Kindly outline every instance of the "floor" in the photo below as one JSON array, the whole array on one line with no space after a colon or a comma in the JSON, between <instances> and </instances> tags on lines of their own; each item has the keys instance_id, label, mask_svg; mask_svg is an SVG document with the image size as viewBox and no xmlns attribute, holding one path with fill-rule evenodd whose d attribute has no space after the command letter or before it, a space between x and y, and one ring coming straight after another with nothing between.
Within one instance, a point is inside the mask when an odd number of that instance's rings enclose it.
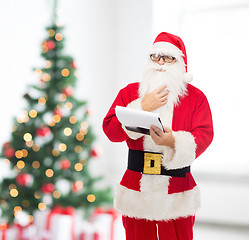
<instances>
[{"instance_id":1,"label":"floor","mask_svg":"<svg viewBox=\"0 0 249 240\"><path fill-rule=\"evenodd\" d=\"M195 223L194 234L194 240L249 240L249 226L248 229L244 227L243 228L229 227L213 225L207 225Z\"/></svg>"}]
</instances>

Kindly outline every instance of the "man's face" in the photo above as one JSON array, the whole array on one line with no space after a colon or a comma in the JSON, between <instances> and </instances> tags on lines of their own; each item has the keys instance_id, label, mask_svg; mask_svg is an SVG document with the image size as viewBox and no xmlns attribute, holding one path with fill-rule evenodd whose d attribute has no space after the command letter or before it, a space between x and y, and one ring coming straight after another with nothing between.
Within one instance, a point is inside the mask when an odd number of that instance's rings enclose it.
<instances>
[{"instance_id":1,"label":"man's face","mask_svg":"<svg viewBox=\"0 0 249 240\"><path fill-rule=\"evenodd\" d=\"M151 61L159 65L161 65L161 66L166 64L167 65L171 65L175 63L177 61L175 57L167 55L151 54L150 53L150 57ZM156 68L155 70L157 71L164 72L167 70L163 68Z\"/></svg>"},{"instance_id":2,"label":"man's face","mask_svg":"<svg viewBox=\"0 0 249 240\"><path fill-rule=\"evenodd\" d=\"M152 52L149 56L148 60L145 66L145 69L143 73L141 82L140 87L140 93L142 97L147 91L151 92L163 85L166 85L169 92L168 97L168 104L174 104L178 102L179 96L185 92L186 86L183 80L183 78L185 71L185 65L183 59L179 56L174 57L162 52L155 54Z\"/></svg>"}]
</instances>

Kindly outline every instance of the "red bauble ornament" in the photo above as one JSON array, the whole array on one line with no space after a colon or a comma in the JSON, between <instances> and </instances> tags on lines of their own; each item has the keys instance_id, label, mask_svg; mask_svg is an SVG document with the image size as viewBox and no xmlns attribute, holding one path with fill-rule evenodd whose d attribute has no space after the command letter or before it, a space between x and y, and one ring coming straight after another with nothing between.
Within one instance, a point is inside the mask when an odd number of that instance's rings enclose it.
<instances>
[{"instance_id":1,"label":"red bauble ornament","mask_svg":"<svg viewBox=\"0 0 249 240\"><path fill-rule=\"evenodd\" d=\"M55 47L55 42L51 40L47 41L47 46L48 50L53 50Z\"/></svg>"},{"instance_id":2,"label":"red bauble ornament","mask_svg":"<svg viewBox=\"0 0 249 240\"><path fill-rule=\"evenodd\" d=\"M76 65L74 61L72 62L71 63L71 67L74 69L76 69Z\"/></svg>"},{"instance_id":3,"label":"red bauble ornament","mask_svg":"<svg viewBox=\"0 0 249 240\"><path fill-rule=\"evenodd\" d=\"M99 157L101 155L101 151L98 149L95 148L91 149L90 153L91 157Z\"/></svg>"},{"instance_id":4,"label":"red bauble ornament","mask_svg":"<svg viewBox=\"0 0 249 240\"><path fill-rule=\"evenodd\" d=\"M50 183L46 183L42 185L41 190L43 193L52 193L53 192L55 188L54 184Z\"/></svg>"},{"instance_id":5,"label":"red bauble ornament","mask_svg":"<svg viewBox=\"0 0 249 240\"><path fill-rule=\"evenodd\" d=\"M3 145L4 149L11 147L10 146L10 142L5 142Z\"/></svg>"},{"instance_id":6,"label":"red bauble ornament","mask_svg":"<svg viewBox=\"0 0 249 240\"><path fill-rule=\"evenodd\" d=\"M67 169L71 166L71 162L67 159L62 159L60 162L60 166L62 170L66 170Z\"/></svg>"},{"instance_id":7,"label":"red bauble ornament","mask_svg":"<svg viewBox=\"0 0 249 240\"><path fill-rule=\"evenodd\" d=\"M60 117L64 117L63 116L62 112L58 109L54 110L53 113L55 115L59 115Z\"/></svg>"},{"instance_id":8,"label":"red bauble ornament","mask_svg":"<svg viewBox=\"0 0 249 240\"><path fill-rule=\"evenodd\" d=\"M11 158L15 156L15 150L13 148L9 147L9 148L4 149L4 156L7 158Z\"/></svg>"},{"instance_id":9,"label":"red bauble ornament","mask_svg":"<svg viewBox=\"0 0 249 240\"><path fill-rule=\"evenodd\" d=\"M69 86L65 87L67 88L62 89L62 93L69 97L72 96L73 92L73 87Z\"/></svg>"},{"instance_id":10,"label":"red bauble ornament","mask_svg":"<svg viewBox=\"0 0 249 240\"><path fill-rule=\"evenodd\" d=\"M86 112L88 114L86 115L91 115L93 111L92 110L91 108L88 108Z\"/></svg>"},{"instance_id":11,"label":"red bauble ornament","mask_svg":"<svg viewBox=\"0 0 249 240\"><path fill-rule=\"evenodd\" d=\"M74 192L78 192L82 190L83 188L83 182L79 181L77 181L73 183L72 186L72 191Z\"/></svg>"},{"instance_id":12,"label":"red bauble ornament","mask_svg":"<svg viewBox=\"0 0 249 240\"><path fill-rule=\"evenodd\" d=\"M38 136L46 136L50 134L51 132L50 128L46 126L42 127L41 127L37 129L36 134Z\"/></svg>"},{"instance_id":13,"label":"red bauble ornament","mask_svg":"<svg viewBox=\"0 0 249 240\"><path fill-rule=\"evenodd\" d=\"M21 174L17 175L16 180L17 184L21 186L26 186L24 187L29 186L32 184L33 177L29 174L25 173L19 173Z\"/></svg>"}]
</instances>

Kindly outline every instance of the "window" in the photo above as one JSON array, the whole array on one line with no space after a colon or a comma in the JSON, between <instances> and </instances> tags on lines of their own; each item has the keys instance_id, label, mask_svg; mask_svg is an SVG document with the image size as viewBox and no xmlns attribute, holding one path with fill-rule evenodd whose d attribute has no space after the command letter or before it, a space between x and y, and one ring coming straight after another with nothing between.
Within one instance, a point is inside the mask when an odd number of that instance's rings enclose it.
<instances>
[{"instance_id":1,"label":"window","mask_svg":"<svg viewBox=\"0 0 249 240\"><path fill-rule=\"evenodd\" d=\"M213 115L214 127L215 135L214 140L209 149L194 163L194 168L199 171L206 171L232 173L243 173L248 174L249 164L249 156L248 152L249 144L249 80L248 72L249 66L249 27L249 5L239 1L222 1L222 0L202 2L194 0L185 1L183 6L180 1L169 1L155 0L154 9L154 30L155 34L161 31L167 31L181 36L185 43L188 57L188 71L193 74L193 84L204 92L209 101Z\"/></svg>"}]
</instances>

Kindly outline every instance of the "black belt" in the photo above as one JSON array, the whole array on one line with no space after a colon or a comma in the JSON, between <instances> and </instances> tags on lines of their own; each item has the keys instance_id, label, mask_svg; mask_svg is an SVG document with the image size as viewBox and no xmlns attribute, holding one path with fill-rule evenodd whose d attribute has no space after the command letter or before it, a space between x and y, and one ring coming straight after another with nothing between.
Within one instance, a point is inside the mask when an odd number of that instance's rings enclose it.
<instances>
[{"instance_id":1,"label":"black belt","mask_svg":"<svg viewBox=\"0 0 249 240\"><path fill-rule=\"evenodd\" d=\"M141 151L133 150L129 149L128 160L128 169L133 171L142 172L143 174L160 175L165 175L177 177L185 177L188 172L189 174L190 170L190 166L178 169L168 170L163 167L161 163L162 154L160 153L156 153Z\"/></svg>"}]
</instances>

